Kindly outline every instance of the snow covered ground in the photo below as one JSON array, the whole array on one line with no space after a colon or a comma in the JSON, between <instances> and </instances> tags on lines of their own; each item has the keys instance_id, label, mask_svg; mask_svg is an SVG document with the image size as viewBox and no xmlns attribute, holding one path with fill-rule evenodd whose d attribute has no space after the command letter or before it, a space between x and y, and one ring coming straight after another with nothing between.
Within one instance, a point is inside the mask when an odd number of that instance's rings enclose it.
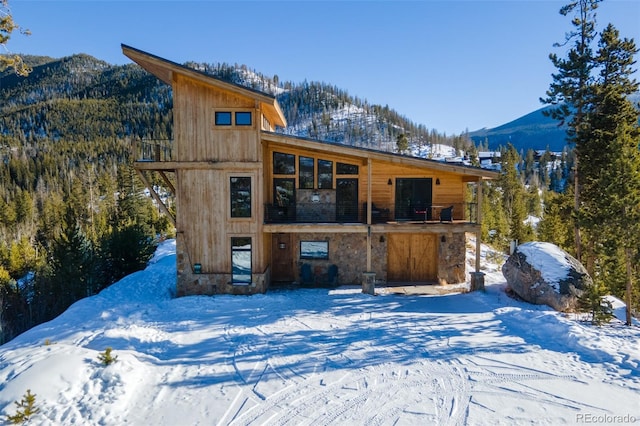
<instances>
[{"instance_id":1,"label":"snow covered ground","mask_svg":"<svg viewBox=\"0 0 640 426\"><path fill-rule=\"evenodd\" d=\"M383 292L373 297L354 287L276 291L263 295L171 298L175 285L175 245L172 240L163 244L146 270L130 275L94 297L81 300L56 319L31 330L0 347L0 415L15 414L17 401L30 389L40 410L32 423L42 425L248 425L253 424L352 425L625 424L640 421L640 327L625 327L618 321L600 329L544 307L526 304L506 297L500 265L488 263L485 292L440 296L400 295ZM110 346L118 362L105 367L97 359Z\"/></svg>"}]
</instances>

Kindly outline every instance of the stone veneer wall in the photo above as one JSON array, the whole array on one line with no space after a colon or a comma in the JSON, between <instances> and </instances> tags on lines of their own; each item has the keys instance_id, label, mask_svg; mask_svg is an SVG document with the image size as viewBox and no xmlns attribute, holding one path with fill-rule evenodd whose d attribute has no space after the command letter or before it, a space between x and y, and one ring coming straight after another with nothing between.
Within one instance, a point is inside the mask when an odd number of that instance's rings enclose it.
<instances>
[{"instance_id":1,"label":"stone veneer wall","mask_svg":"<svg viewBox=\"0 0 640 426\"><path fill-rule=\"evenodd\" d=\"M338 276L339 284L351 284L360 285L362 281L362 273L366 271L366 234L358 234L318 233L308 234L294 234L295 257L297 267L296 276L299 281L301 267L303 263L310 264L313 272L318 278L326 274L329 266L333 264L338 265ZM386 278L386 236L380 242L380 235L373 234L372 239L372 264L377 280ZM299 246L299 241L329 241L329 259L325 260L317 259L300 259Z\"/></svg>"},{"instance_id":2,"label":"stone veneer wall","mask_svg":"<svg viewBox=\"0 0 640 426\"><path fill-rule=\"evenodd\" d=\"M466 281L466 242L465 233L444 233L438 235L439 243L439 250L438 257L439 261L438 268L438 279L441 284L449 284L462 283Z\"/></svg>"},{"instance_id":3,"label":"stone veneer wall","mask_svg":"<svg viewBox=\"0 0 640 426\"><path fill-rule=\"evenodd\" d=\"M266 293L270 279L270 271L268 270L261 274L252 273L252 283L249 285L235 285L231 284L231 274L210 274L206 273L198 274L193 273L192 266L185 248L184 235L179 232L176 237L177 289L177 296L225 294L245 294Z\"/></svg>"},{"instance_id":4,"label":"stone veneer wall","mask_svg":"<svg viewBox=\"0 0 640 426\"><path fill-rule=\"evenodd\" d=\"M296 220L302 222L331 222L335 221L336 201L336 191L332 189L328 190L317 189L313 190L309 189L298 189L296 192ZM314 194L318 196L318 201L313 201Z\"/></svg>"},{"instance_id":5,"label":"stone veneer wall","mask_svg":"<svg viewBox=\"0 0 640 426\"><path fill-rule=\"evenodd\" d=\"M297 268L296 276L299 281L301 264L307 263L311 266L320 282L331 264L337 264L339 284L361 285L362 281L362 273L366 272L366 234L313 233L313 234L295 234L293 240ZM185 249L184 236L179 233L176 237L177 271L177 296L224 294L251 294L267 292L270 280L270 269L260 274L252 274L252 285L231 285L231 274L194 274ZM438 279L441 284L451 284L466 282L466 241L464 233L443 233L438 235L439 244L438 261ZM372 268L376 275L376 283L385 283L387 278L387 234L371 234ZM329 260L299 259L299 244L300 240L309 241L329 241Z\"/></svg>"}]
</instances>

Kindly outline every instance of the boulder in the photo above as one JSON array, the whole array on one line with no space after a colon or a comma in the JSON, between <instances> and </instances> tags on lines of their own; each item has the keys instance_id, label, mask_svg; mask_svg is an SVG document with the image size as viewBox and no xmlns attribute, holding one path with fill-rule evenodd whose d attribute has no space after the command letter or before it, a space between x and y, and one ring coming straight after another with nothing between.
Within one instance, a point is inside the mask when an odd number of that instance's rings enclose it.
<instances>
[{"instance_id":1,"label":"boulder","mask_svg":"<svg viewBox=\"0 0 640 426\"><path fill-rule=\"evenodd\" d=\"M578 298L588 286L592 285L593 281L582 264L572 256L553 244L544 242L529 242L518 246L502 267L502 272L511 290L525 301L535 304L545 304L558 311L566 312L574 311L577 306Z\"/></svg>"}]
</instances>

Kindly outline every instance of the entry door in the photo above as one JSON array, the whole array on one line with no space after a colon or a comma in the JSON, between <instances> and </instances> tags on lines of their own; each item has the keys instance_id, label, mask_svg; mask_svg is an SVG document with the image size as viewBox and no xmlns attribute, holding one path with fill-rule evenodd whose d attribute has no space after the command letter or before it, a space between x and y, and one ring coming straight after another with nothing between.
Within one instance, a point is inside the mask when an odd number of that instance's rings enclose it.
<instances>
[{"instance_id":1,"label":"entry door","mask_svg":"<svg viewBox=\"0 0 640 426\"><path fill-rule=\"evenodd\" d=\"M432 199L432 178L396 178L395 207L396 219L405 220L430 220Z\"/></svg>"},{"instance_id":2,"label":"entry door","mask_svg":"<svg viewBox=\"0 0 640 426\"><path fill-rule=\"evenodd\" d=\"M340 178L336 180L336 218L338 222L356 222L358 218L358 179L352 178Z\"/></svg>"},{"instance_id":3,"label":"entry door","mask_svg":"<svg viewBox=\"0 0 640 426\"><path fill-rule=\"evenodd\" d=\"M421 282L436 282L438 270L438 257L437 236L433 234L390 234L388 239L387 268L387 280L390 282L412 282L416 283Z\"/></svg>"},{"instance_id":4,"label":"entry door","mask_svg":"<svg viewBox=\"0 0 640 426\"><path fill-rule=\"evenodd\" d=\"M291 282L295 281L294 270L292 238L291 234L279 233L272 236L272 251L271 274L271 281Z\"/></svg>"}]
</instances>

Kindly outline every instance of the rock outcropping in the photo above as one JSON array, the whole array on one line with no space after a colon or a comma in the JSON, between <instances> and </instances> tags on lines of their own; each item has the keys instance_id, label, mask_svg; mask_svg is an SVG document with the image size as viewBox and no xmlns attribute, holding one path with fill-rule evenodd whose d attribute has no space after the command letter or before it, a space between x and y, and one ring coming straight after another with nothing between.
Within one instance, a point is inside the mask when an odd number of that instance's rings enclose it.
<instances>
[{"instance_id":1,"label":"rock outcropping","mask_svg":"<svg viewBox=\"0 0 640 426\"><path fill-rule=\"evenodd\" d=\"M531 242L519 245L502 267L502 271L510 289L525 301L535 304L545 304L558 311L566 312L575 310L578 298L586 288L594 283L582 264L570 255L551 243L539 242Z\"/></svg>"}]
</instances>

